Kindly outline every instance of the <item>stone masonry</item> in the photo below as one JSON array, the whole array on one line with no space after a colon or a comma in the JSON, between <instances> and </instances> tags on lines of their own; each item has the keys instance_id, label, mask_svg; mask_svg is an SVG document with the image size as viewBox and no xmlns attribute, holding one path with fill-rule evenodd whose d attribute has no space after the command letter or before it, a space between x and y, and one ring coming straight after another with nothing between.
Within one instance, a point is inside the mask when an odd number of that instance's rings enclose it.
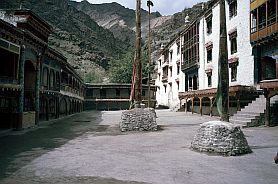
<instances>
[{"instance_id":1,"label":"stone masonry","mask_svg":"<svg viewBox=\"0 0 278 184\"><path fill-rule=\"evenodd\" d=\"M129 110L122 112L121 120L120 125L120 129L122 132L129 131L155 131L157 130L156 115L155 110L151 108L134 108L136 109Z\"/></svg>"},{"instance_id":2,"label":"stone masonry","mask_svg":"<svg viewBox=\"0 0 278 184\"><path fill-rule=\"evenodd\" d=\"M239 126L235 126L235 125L227 122L215 121L209 121L211 122L206 122L200 125L200 127L197 132L197 136L196 134L191 144L191 149L196 150L194 151L204 152L222 155L227 156L235 156L250 153L252 152L244 135Z\"/></svg>"}]
</instances>

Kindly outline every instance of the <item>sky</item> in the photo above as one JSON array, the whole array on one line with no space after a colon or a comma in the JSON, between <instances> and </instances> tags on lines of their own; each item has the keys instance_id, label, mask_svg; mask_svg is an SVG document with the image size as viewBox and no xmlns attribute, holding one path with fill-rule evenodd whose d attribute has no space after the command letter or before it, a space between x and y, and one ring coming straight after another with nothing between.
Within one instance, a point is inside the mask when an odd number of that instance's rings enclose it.
<instances>
[{"instance_id":1,"label":"sky","mask_svg":"<svg viewBox=\"0 0 278 184\"><path fill-rule=\"evenodd\" d=\"M163 15L171 15L178 12L182 11L185 7L191 7L195 4L199 2L204 2L208 0L152 0L154 7L151 8L151 12L158 11ZM90 3L95 4L107 3L112 2L116 2L126 7L131 9L135 9L136 0L88 0ZM147 10L147 8L146 4L147 0L141 0L143 9ZM83 0L74 0L79 2Z\"/></svg>"}]
</instances>

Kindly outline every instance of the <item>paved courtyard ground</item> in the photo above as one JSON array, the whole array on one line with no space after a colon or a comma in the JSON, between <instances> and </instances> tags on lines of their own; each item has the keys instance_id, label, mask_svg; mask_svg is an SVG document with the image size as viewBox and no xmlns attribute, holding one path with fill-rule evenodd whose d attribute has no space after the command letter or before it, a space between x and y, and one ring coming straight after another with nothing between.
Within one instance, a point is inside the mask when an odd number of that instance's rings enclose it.
<instances>
[{"instance_id":1,"label":"paved courtyard ground","mask_svg":"<svg viewBox=\"0 0 278 184\"><path fill-rule=\"evenodd\" d=\"M133 132L123 133L119 131L118 126L122 112L86 112L51 123L44 124L34 130L26 132L15 132L8 136L0 137L0 159L1 163L0 170L0 183L7 184L57 183L66 184L84 183L107 184L138 184L142 183L165 184L272 184L278 184L278 165L274 163L273 159L278 149L278 127L262 127L243 129L253 153L237 157L226 157L209 155L195 152L189 149L192 140L200 123L217 119L212 117L187 114L183 112L171 112L167 110L157 110L157 121L161 128L156 132Z\"/></svg>"}]
</instances>

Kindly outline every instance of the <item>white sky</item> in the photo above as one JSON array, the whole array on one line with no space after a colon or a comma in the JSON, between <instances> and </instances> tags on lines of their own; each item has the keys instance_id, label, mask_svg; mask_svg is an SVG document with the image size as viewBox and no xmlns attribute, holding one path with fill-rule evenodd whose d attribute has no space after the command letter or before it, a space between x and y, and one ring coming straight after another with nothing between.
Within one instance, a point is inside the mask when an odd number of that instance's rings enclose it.
<instances>
[{"instance_id":1,"label":"white sky","mask_svg":"<svg viewBox=\"0 0 278 184\"><path fill-rule=\"evenodd\" d=\"M152 0L154 7L152 7L151 11L158 11L163 15L171 15L178 12L182 11L185 7L191 7L195 4L199 2L204 2L208 0ZM92 4L99 4L103 3L116 2L126 7L133 9L135 9L136 0L87 0ZM141 0L143 9L147 10L147 8L146 4L147 0ZM74 0L79 2L83 0L81 0Z\"/></svg>"}]
</instances>

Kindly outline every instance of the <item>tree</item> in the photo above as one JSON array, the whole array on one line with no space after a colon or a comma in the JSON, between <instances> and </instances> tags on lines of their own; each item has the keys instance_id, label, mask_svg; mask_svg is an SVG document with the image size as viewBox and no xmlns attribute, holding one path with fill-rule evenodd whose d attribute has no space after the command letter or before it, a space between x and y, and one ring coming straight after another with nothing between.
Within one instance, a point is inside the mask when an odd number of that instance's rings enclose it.
<instances>
[{"instance_id":1,"label":"tree","mask_svg":"<svg viewBox=\"0 0 278 184\"><path fill-rule=\"evenodd\" d=\"M114 83L131 83L132 74L133 68L134 52L130 50L120 59L116 60L111 60L109 63L110 68L108 69L109 77L110 81ZM143 78L148 76L147 66L146 66L148 62L148 57L147 52L143 51L142 54L141 61L142 59L142 72Z\"/></svg>"}]
</instances>

